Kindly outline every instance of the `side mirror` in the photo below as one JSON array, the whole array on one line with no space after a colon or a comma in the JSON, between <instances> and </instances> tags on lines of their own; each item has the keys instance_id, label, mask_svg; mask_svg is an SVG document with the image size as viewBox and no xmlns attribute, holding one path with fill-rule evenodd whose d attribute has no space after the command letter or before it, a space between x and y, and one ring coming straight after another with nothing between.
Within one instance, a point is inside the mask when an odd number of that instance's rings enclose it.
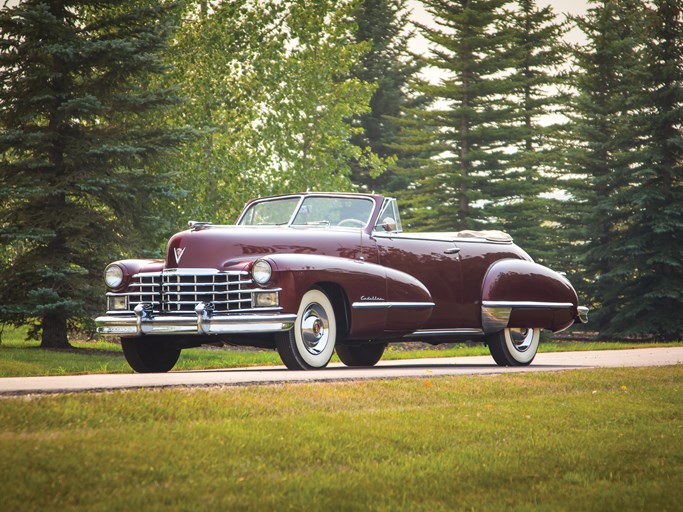
<instances>
[{"instance_id":1,"label":"side mirror","mask_svg":"<svg viewBox=\"0 0 683 512\"><path fill-rule=\"evenodd\" d=\"M385 217L382 221L381 227L385 230L383 231L389 232L396 231L397 226L396 222L393 218L389 217Z\"/></svg>"}]
</instances>

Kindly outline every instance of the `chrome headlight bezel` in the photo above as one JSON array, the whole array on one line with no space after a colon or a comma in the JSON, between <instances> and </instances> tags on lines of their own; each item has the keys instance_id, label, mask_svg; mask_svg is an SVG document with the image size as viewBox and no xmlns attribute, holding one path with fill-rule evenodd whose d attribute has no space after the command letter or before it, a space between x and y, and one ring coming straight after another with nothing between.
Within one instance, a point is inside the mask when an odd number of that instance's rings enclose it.
<instances>
[{"instance_id":1,"label":"chrome headlight bezel","mask_svg":"<svg viewBox=\"0 0 683 512\"><path fill-rule=\"evenodd\" d=\"M105 269L104 273L104 277L105 283L107 287L113 290L117 289L121 287L124 281L124 272L123 268L119 265L115 264L109 264Z\"/></svg>"},{"instance_id":2,"label":"chrome headlight bezel","mask_svg":"<svg viewBox=\"0 0 683 512\"><path fill-rule=\"evenodd\" d=\"M261 285L265 285L269 283L272 277L272 266L268 261L261 259L255 261L252 267L251 272L252 278L256 284Z\"/></svg>"}]
</instances>

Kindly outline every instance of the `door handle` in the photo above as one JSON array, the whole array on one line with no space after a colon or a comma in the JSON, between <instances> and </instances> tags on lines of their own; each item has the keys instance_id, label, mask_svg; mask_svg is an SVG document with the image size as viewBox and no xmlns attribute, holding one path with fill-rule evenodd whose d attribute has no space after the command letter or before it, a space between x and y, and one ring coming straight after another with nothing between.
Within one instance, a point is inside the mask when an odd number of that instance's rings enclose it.
<instances>
[{"instance_id":1,"label":"door handle","mask_svg":"<svg viewBox=\"0 0 683 512\"><path fill-rule=\"evenodd\" d=\"M454 248L449 248L444 251L445 254L456 254L460 252L460 248L458 247L452 247Z\"/></svg>"}]
</instances>

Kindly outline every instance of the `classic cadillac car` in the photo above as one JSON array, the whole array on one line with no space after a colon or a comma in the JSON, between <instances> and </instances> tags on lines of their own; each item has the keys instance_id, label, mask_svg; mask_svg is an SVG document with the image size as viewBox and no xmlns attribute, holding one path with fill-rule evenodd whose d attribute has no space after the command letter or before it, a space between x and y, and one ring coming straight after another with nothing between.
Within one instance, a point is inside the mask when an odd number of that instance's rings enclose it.
<instances>
[{"instance_id":1,"label":"classic cadillac car","mask_svg":"<svg viewBox=\"0 0 683 512\"><path fill-rule=\"evenodd\" d=\"M371 194L305 193L251 200L235 224L230 226L191 221L188 229L170 238L165 260L132 259L114 262L106 268L107 314L96 319L98 333L120 337L125 358L136 372L166 372L174 366L182 349L207 344L245 345L277 349L284 364L291 370L324 369L335 351L347 366L372 366L379 361L389 341L420 341L435 344L475 339L486 343L497 365L529 365L537 352L541 328L559 332L577 321L587 322L587 308L578 305L576 292L564 276L536 263L504 233L497 231L403 233L396 199Z\"/></svg>"}]
</instances>

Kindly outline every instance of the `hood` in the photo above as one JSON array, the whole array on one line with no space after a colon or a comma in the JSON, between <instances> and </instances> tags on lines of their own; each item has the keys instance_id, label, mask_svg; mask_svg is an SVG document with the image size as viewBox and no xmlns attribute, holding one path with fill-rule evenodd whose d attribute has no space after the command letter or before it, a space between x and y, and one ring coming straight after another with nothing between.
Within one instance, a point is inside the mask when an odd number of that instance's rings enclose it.
<instances>
[{"instance_id":1,"label":"hood","mask_svg":"<svg viewBox=\"0 0 683 512\"><path fill-rule=\"evenodd\" d=\"M166 257L166 268L214 268L220 270L240 268L246 262L271 254L320 254L344 257L352 257L352 253L360 249L361 233L355 230L308 228L268 228L236 226L232 227L213 227L206 229L184 231L176 234L169 241Z\"/></svg>"}]
</instances>

